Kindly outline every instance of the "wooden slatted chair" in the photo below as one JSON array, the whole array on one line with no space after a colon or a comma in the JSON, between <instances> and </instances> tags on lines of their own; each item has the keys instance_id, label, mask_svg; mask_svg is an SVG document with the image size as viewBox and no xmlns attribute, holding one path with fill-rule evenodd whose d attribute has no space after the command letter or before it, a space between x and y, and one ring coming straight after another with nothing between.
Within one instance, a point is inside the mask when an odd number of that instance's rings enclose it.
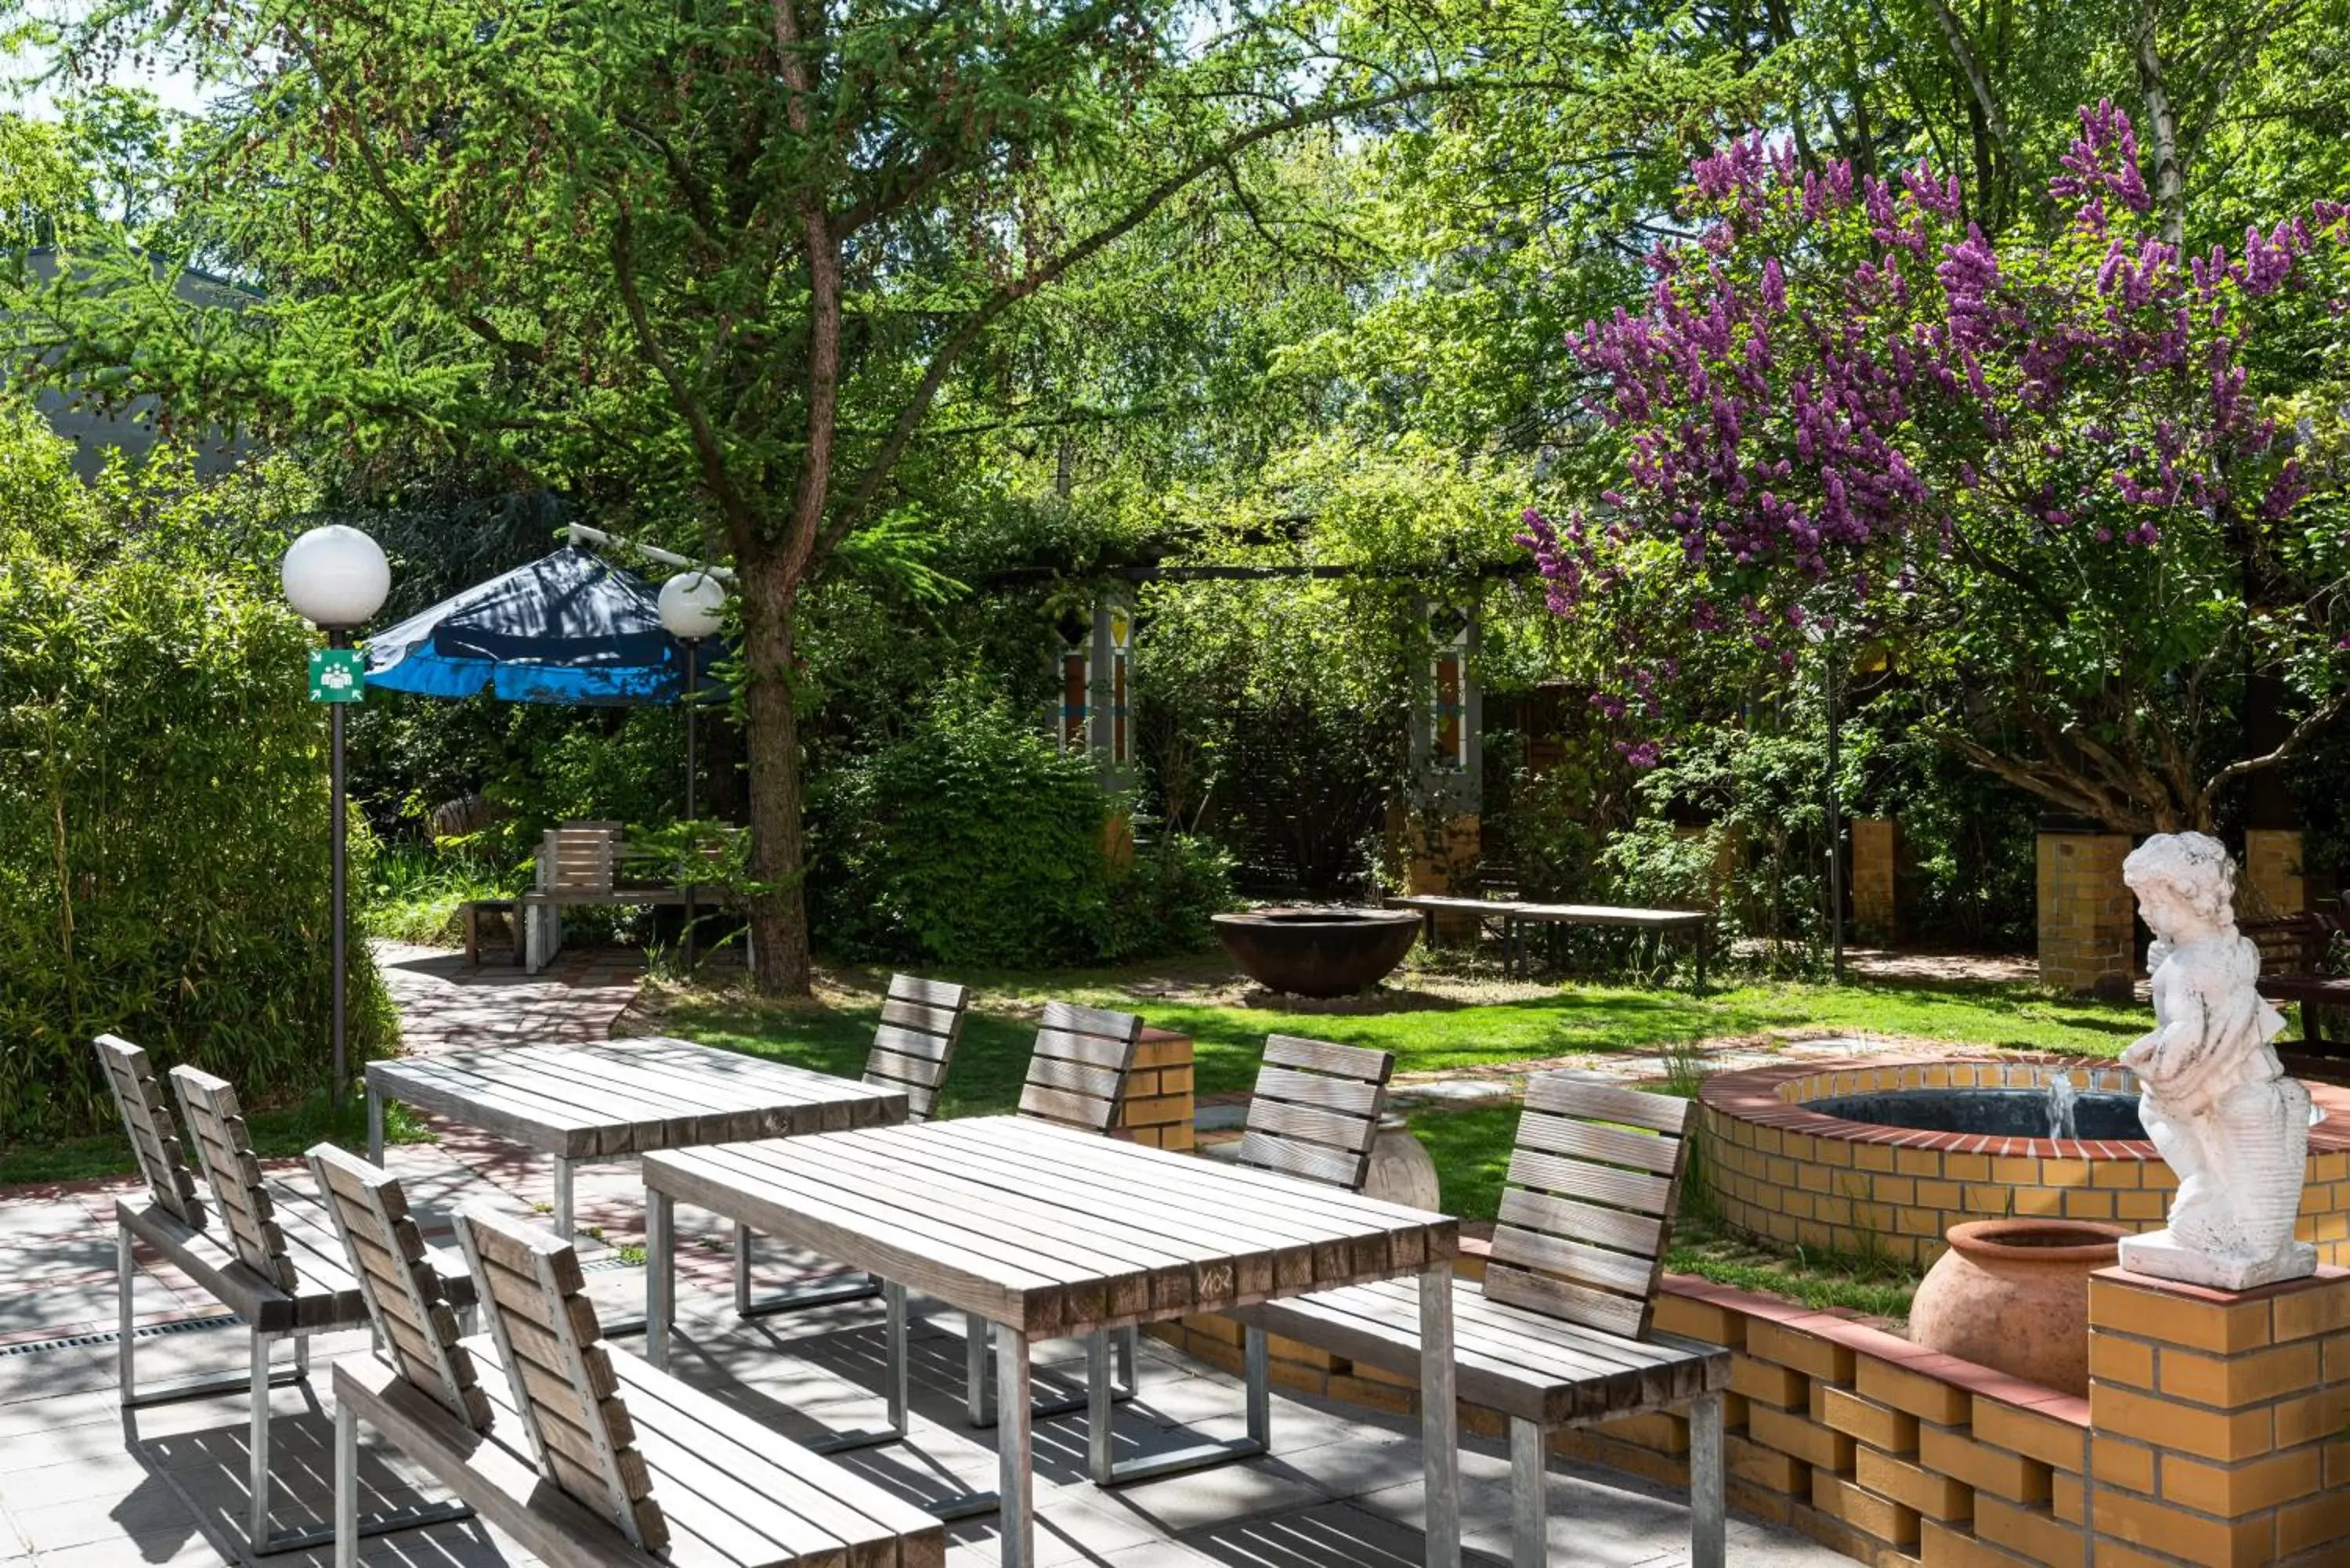
<instances>
[{"instance_id":1,"label":"wooden slatted chair","mask_svg":"<svg viewBox=\"0 0 2350 1568\"><path fill-rule=\"evenodd\" d=\"M1105 1135L1116 1127L1144 1025L1139 1015L1048 1000L1045 1005L1018 1105L1018 1114L1084 1132ZM978 1320L966 1320L966 1382L969 1419L974 1427L993 1423L992 1326ZM1132 1396L1139 1333L1121 1329L1117 1341L1120 1369L1118 1395L1122 1398ZM1090 1397L1082 1394L1035 1400L1031 1414L1043 1417L1087 1409ZM1100 1360L1097 1346L1091 1360Z\"/></svg>"},{"instance_id":2,"label":"wooden slatted chair","mask_svg":"<svg viewBox=\"0 0 2350 1568\"><path fill-rule=\"evenodd\" d=\"M126 1410L241 1392L250 1393L249 1544L256 1556L296 1550L328 1540L327 1528L271 1529L269 1389L307 1378L309 1334L366 1325L366 1305L326 1211L307 1195L263 1178L232 1088L219 1078L184 1065L170 1074L181 1101L182 1123L206 1173L215 1224L207 1225L206 1203L186 1167L146 1054L135 1045L108 1035L95 1042L151 1186L147 1200L120 1199L116 1206L118 1278L118 1371L120 1400ZM134 1242L143 1241L247 1324L251 1361L246 1375L180 1380L141 1391L137 1383L133 1312ZM281 1338L294 1341L293 1365L273 1372L271 1352ZM457 1293L470 1303L470 1283Z\"/></svg>"},{"instance_id":3,"label":"wooden slatted chair","mask_svg":"<svg viewBox=\"0 0 2350 1568\"><path fill-rule=\"evenodd\" d=\"M1367 1178L1395 1062L1392 1053L1276 1034L1269 1036L1251 1098L1236 1164L1360 1193ZM1244 1323L1243 1345L1247 1392L1246 1436L1114 1465L1107 1441L1092 1446L1092 1478L1099 1486L1131 1484L1270 1450L1269 1345L1265 1329ZM1097 1359L1088 1369L1089 1382L1107 1374Z\"/></svg>"},{"instance_id":4,"label":"wooden slatted chair","mask_svg":"<svg viewBox=\"0 0 2350 1568\"><path fill-rule=\"evenodd\" d=\"M1394 1064L1393 1054L1277 1034L1269 1036L1249 1106L1238 1164L1360 1191L1366 1179Z\"/></svg>"},{"instance_id":5,"label":"wooden slatted chair","mask_svg":"<svg viewBox=\"0 0 2350 1568\"><path fill-rule=\"evenodd\" d=\"M395 1366L348 1357L336 1365L338 1568L356 1564L357 1426L364 1419L540 1560L598 1568L943 1568L945 1549L941 1521L604 1342L573 1247L536 1225L470 1207L460 1213L459 1237L490 1309L490 1332L458 1347L503 1374L478 1385L491 1412L486 1427L473 1421Z\"/></svg>"},{"instance_id":6,"label":"wooden slatted chair","mask_svg":"<svg viewBox=\"0 0 2350 1568\"><path fill-rule=\"evenodd\" d=\"M969 1008L970 990L966 986L899 973L891 976L863 1076L866 1083L907 1093L910 1122L923 1122L934 1116ZM751 1249L756 1236L739 1223L733 1230L733 1283L737 1315L748 1318L830 1303L868 1298L879 1293L879 1282L858 1273L786 1290L754 1302L751 1285Z\"/></svg>"},{"instance_id":7,"label":"wooden slatted chair","mask_svg":"<svg viewBox=\"0 0 2350 1568\"><path fill-rule=\"evenodd\" d=\"M1483 1285L1455 1281L1456 1377L1461 1398L1503 1411L1511 1420L1515 1564L1535 1568L1546 1562L1546 1433L1684 1405L1690 1409L1693 1568L1721 1568L1725 1561L1721 1395L1730 1378L1730 1350L1653 1331L1653 1305L1685 1169L1694 1101L1637 1092L1565 1073L1531 1077ZM1249 1327L1286 1336L1388 1371L1417 1374L1419 1360L1418 1293L1405 1281L1357 1287L1252 1306L1237 1314ZM1261 1364L1249 1366L1251 1407L1266 1398Z\"/></svg>"}]
</instances>

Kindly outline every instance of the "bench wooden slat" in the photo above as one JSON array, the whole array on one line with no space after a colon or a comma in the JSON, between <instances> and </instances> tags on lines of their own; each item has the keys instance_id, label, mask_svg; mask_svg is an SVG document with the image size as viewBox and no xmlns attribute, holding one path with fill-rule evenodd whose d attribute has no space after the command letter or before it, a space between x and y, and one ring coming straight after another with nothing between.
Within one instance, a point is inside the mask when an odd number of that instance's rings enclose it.
<instances>
[{"instance_id":1,"label":"bench wooden slat","mask_svg":"<svg viewBox=\"0 0 2350 1568\"><path fill-rule=\"evenodd\" d=\"M254 1155L234 1090L226 1081L185 1064L173 1068L171 1075L182 1111L234 1250L244 1263L285 1292L296 1292L302 1282L287 1252L286 1235L274 1219L272 1199L264 1185L257 1158Z\"/></svg>"},{"instance_id":2,"label":"bench wooden slat","mask_svg":"<svg viewBox=\"0 0 2350 1568\"><path fill-rule=\"evenodd\" d=\"M1681 1140L1662 1136L1630 1132L1614 1127L1599 1126L1530 1110L1523 1114L1517 1138L1518 1147L1612 1164L1667 1177L1677 1168Z\"/></svg>"},{"instance_id":3,"label":"bench wooden slat","mask_svg":"<svg viewBox=\"0 0 2350 1568\"><path fill-rule=\"evenodd\" d=\"M1523 1106L1529 1110L1587 1120L1620 1123L1680 1137L1685 1136L1696 1103L1690 1099L1641 1092L1560 1072L1533 1075L1527 1083Z\"/></svg>"},{"instance_id":4,"label":"bench wooden slat","mask_svg":"<svg viewBox=\"0 0 2350 1568\"><path fill-rule=\"evenodd\" d=\"M187 1225L200 1229L207 1222L205 1210L196 1192L194 1177L172 1123L171 1113L146 1051L114 1035L99 1035L93 1043L152 1199Z\"/></svg>"},{"instance_id":5,"label":"bench wooden slat","mask_svg":"<svg viewBox=\"0 0 2350 1568\"><path fill-rule=\"evenodd\" d=\"M1048 1028L1039 1031L1032 1052L1036 1059L1055 1059L1081 1065L1091 1065L1118 1072L1130 1064L1131 1046L1124 1038L1080 1033Z\"/></svg>"},{"instance_id":6,"label":"bench wooden slat","mask_svg":"<svg viewBox=\"0 0 2350 1568\"><path fill-rule=\"evenodd\" d=\"M459 1418L478 1428L491 1418L471 1356L459 1345L458 1323L448 1293L408 1209L401 1185L388 1172L330 1144L319 1144L307 1153L324 1201L323 1209L346 1247L366 1305L403 1375Z\"/></svg>"},{"instance_id":7,"label":"bench wooden slat","mask_svg":"<svg viewBox=\"0 0 2350 1568\"><path fill-rule=\"evenodd\" d=\"M650 1471L635 1449L625 1408L613 1396L609 1357L598 1339L592 1306L581 1293L583 1281L570 1243L484 1207L469 1205L458 1213L459 1236L484 1296L501 1364L508 1373L519 1421L544 1471L577 1500L606 1513L635 1546L657 1555L667 1547L671 1535L660 1507L651 1495ZM529 1378L521 1369L518 1345L531 1343L533 1333L544 1333L562 1381Z\"/></svg>"},{"instance_id":8,"label":"bench wooden slat","mask_svg":"<svg viewBox=\"0 0 2350 1568\"><path fill-rule=\"evenodd\" d=\"M1366 1163L1360 1155L1347 1153L1303 1141L1277 1137L1259 1129L1245 1129L1241 1141L1240 1162L1250 1167L1350 1189L1360 1187Z\"/></svg>"},{"instance_id":9,"label":"bench wooden slat","mask_svg":"<svg viewBox=\"0 0 2350 1568\"><path fill-rule=\"evenodd\" d=\"M1383 1084L1376 1079L1347 1079L1326 1074L1295 1071L1269 1064L1260 1068L1252 1096L1305 1106L1358 1119L1376 1120L1384 1104Z\"/></svg>"},{"instance_id":10,"label":"bench wooden slat","mask_svg":"<svg viewBox=\"0 0 2350 1568\"><path fill-rule=\"evenodd\" d=\"M1250 1102L1239 1158L1241 1164L1358 1191L1366 1179L1394 1062L1391 1053L1277 1034L1270 1035Z\"/></svg>"}]
</instances>

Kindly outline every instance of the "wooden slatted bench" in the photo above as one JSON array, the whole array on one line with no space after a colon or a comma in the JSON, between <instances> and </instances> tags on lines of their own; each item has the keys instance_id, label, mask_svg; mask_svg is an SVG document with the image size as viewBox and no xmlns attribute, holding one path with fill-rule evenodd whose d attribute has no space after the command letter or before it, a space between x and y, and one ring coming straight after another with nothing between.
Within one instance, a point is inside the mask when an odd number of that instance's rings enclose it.
<instances>
[{"instance_id":1,"label":"wooden slatted bench","mask_svg":"<svg viewBox=\"0 0 2350 1568\"><path fill-rule=\"evenodd\" d=\"M1694 1103L1550 1073L1531 1077L1484 1283L1454 1280L1455 1373L1460 1397L1504 1413L1510 1422L1516 1568L1541 1568L1547 1559L1546 1433L1684 1405L1690 1408L1693 1568L1724 1568L1725 1552L1722 1400L1733 1358L1727 1348L1652 1332L1653 1303L1679 1194ZM1419 1304L1416 1291L1390 1281L1243 1307L1232 1314L1252 1330L1277 1334L1392 1373L1419 1372ZM1246 1365L1252 1413L1268 1401L1262 1354Z\"/></svg>"},{"instance_id":2,"label":"wooden slatted bench","mask_svg":"<svg viewBox=\"0 0 2350 1568\"><path fill-rule=\"evenodd\" d=\"M865 1084L901 1090L907 1095L907 1121L920 1123L933 1116L962 1030L970 1002L969 987L899 973L891 975L863 1076ZM857 1275L790 1289L754 1301L751 1282L751 1249L755 1237L745 1226L733 1227L734 1307L739 1317L748 1318L837 1302L869 1298L880 1288L869 1276Z\"/></svg>"},{"instance_id":3,"label":"wooden slatted bench","mask_svg":"<svg viewBox=\"0 0 2350 1568\"><path fill-rule=\"evenodd\" d=\"M118 1376L120 1405L127 1410L244 1392L251 1394L248 1526L253 1554L270 1555L317 1544L328 1538L325 1527L275 1531L270 1524L270 1389L307 1378L308 1335L368 1324L366 1303L328 1214L313 1198L263 1176L231 1085L185 1065L172 1072L190 1137L206 1171L214 1213L208 1213L173 1132L171 1115L143 1050L114 1036L100 1036L95 1043L149 1185L148 1199L117 1200ZM250 1365L246 1376L178 1380L141 1391L137 1383L133 1316L134 1243L142 1241L239 1318L249 1329ZM418 1520L407 1513L366 1521L367 1534L405 1527ZM295 1343L293 1366L273 1372L271 1352L281 1338ZM462 1281L455 1296L462 1310L472 1307L471 1284Z\"/></svg>"},{"instance_id":4,"label":"wooden slatted bench","mask_svg":"<svg viewBox=\"0 0 2350 1568\"><path fill-rule=\"evenodd\" d=\"M471 1208L460 1213L460 1239L490 1306L490 1334L454 1345L475 1367L487 1418L478 1421L434 1384L384 1363L348 1358L337 1364L337 1568L357 1568L357 1430L363 1420L536 1556L568 1568L942 1568L946 1550L940 1521L604 1342L572 1246L531 1224Z\"/></svg>"},{"instance_id":5,"label":"wooden slatted bench","mask_svg":"<svg viewBox=\"0 0 2350 1568\"><path fill-rule=\"evenodd\" d=\"M2256 985L2262 996L2273 1002L2299 1009L2301 1039L2279 1044L2278 1052L2288 1071L2297 1076L2329 1082L2350 1082L2350 977L2324 972L2339 928L2331 918L2314 912L2275 919L2241 921L2239 928L2260 950L2262 972Z\"/></svg>"}]
</instances>

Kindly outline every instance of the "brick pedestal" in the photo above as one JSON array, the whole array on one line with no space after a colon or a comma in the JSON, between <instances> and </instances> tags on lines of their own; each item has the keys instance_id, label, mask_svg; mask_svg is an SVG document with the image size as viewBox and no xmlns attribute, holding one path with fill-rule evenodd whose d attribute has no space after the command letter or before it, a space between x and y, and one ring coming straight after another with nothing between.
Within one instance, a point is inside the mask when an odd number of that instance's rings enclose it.
<instances>
[{"instance_id":1,"label":"brick pedestal","mask_svg":"<svg viewBox=\"0 0 2350 1568\"><path fill-rule=\"evenodd\" d=\"M2297 830L2251 829L2246 832L2244 887L2249 893L2247 914L2255 917L2298 915L2310 908L2303 864L2303 836Z\"/></svg>"},{"instance_id":2,"label":"brick pedestal","mask_svg":"<svg viewBox=\"0 0 2350 1568\"><path fill-rule=\"evenodd\" d=\"M1482 854L1482 819L1474 813L1432 819L1416 814L1406 827L1407 889L1410 895L1479 896L1475 876ZM1443 940L1475 942L1482 927L1474 914L1439 912L1436 924L1439 935Z\"/></svg>"},{"instance_id":3,"label":"brick pedestal","mask_svg":"<svg viewBox=\"0 0 2350 1568\"><path fill-rule=\"evenodd\" d=\"M2040 978L2043 983L2072 992L2127 992L2135 974L2133 946L2135 903L2121 877L2121 864L2133 846L2130 836L2119 834L2043 830L2037 836L2037 917Z\"/></svg>"},{"instance_id":4,"label":"brick pedestal","mask_svg":"<svg viewBox=\"0 0 2350 1568\"><path fill-rule=\"evenodd\" d=\"M1156 1028L1145 1028L1138 1049L1135 1067L1129 1075L1113 1136L1157 1147L1188 1150L1194 1147L1194 1054L1191 1037Z\"/></svg>"},{"instance_id":5,"label":"brick pedestal","mask_svg":"<svg viewBox=\"0 0 2350 1568\"><path fill-rule=\"evenodd\" d=\"M1899 936L1896 875L1899 844L1898 821L1891 818L1853 818L1848 825L1851 842L1849 872L1852 914L1855 926L1871 940L1889 943Z\"/></svg>"},{"instance_id":6,"label":"brick pedestal","mask_svg":"<svg viewBox=\"0 0 2350 1568\"><path fill-rule=\"evenodd\" d=\"M2107 1269L2093 1277L2090 1287L2093 1457L2090 1517L2097 1568L2246 1568L2274 1563L2306 1568L2350 1561L2350 1272L2326 1266L2314 1278L2243 1293L2217 1292Z\"/></svg>"}]
</instances>

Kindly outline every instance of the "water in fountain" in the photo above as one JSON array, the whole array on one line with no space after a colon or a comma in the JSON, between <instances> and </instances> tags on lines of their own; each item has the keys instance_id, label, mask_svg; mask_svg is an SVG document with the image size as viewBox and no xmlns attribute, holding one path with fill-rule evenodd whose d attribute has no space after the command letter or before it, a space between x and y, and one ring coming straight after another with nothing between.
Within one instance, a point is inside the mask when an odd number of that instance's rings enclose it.
<instances>
[{"instance_id":1,"label":"water in fountain","mask_svg":"<svg viewBox=\"0 0 2350 1568\"><path fill-rule=\"evenodd\" d=\"M2049 1137L2054 1138L2074 1138L2078 1137L2076 1127L2076 1087L2068 1074L2059 1073L2053 1077L2046 1089Z\"/></svg>"}]
</instances>

